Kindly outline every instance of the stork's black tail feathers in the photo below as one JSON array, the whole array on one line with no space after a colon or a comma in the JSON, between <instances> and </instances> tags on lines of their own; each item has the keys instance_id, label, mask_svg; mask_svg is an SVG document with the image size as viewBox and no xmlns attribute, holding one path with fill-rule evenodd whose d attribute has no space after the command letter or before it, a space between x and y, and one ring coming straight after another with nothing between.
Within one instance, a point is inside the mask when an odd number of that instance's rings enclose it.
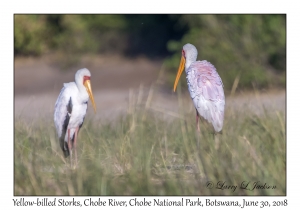
<instances>
[{"instance_id":1,"label":"stork's black tail feathers","mask_svg":"<svg viewBox=\"0 0 300 210\"><path fill-rule=\"evenodd\" d=\"M64 154L64 157L67 158L70 154L68 147L68 144L64 141L65 140L61 138L60 141L60 146Z\"/></svg>"},{"instance_id":2,"label":"stork's black tail feathers","mask_svg":"<svg viewBox=\"0 0 300 210\"><path fill-rule=\"evenodd\" d=\"M65 144L65 148L63 148L64 157L67 158L70 154L67 144L66 142Z\"/></svg>"},{"instance_id":3,"label":"stork's black tail feathers","mask_svg":"<svg viewBox=\"0 0 300 210\"><path fill-rule=\"evenodd\" d=\"M72 100L70 96L69 102L67 106L67 110L68 112L65 117L64 123L62 129L62 133L59 139L60 143L60 146L64 154L64 157L67 158L70 154L70 153L67 142L64 141L65 135L66 135L69 122L71 113L72 113L72 109L73 105L72 104Z\"/></svg>"}]
</instances>

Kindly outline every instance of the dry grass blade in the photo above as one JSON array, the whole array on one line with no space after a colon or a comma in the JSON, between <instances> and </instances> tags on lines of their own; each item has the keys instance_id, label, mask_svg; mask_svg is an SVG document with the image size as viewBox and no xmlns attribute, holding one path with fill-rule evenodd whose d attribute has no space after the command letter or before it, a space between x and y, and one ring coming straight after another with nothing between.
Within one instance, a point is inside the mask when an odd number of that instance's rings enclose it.
<instances>
[{"instance_id":1,"label":"dry grass blade","mask_svg":"<svg viewBox=\"0 0 300 210\"><path fill-rule=\"evenodd\" d=\"M171 111L152 104L155 86L150 89L144 107L143 102L143 87L141 85L140 90L136 95L133 91L129 91L128 112L113 123L94 123L87 118L80 134L80 140L77 146L81 162L75 170L68 168L68 159L63 158L61 151L54 137L54 132L48 122L39 122L38 125L26 123L20 120L15 122L15 195L112 195L286 195L285 178L286 163L285 156L285 141L284 110L263 110L261 115L245 108L239 112L232 107L227 107L224 125L218 148L211 132L205 124L201 121L201 137L197 132L194 109L185 109L190 105L182 97L180 87L178 85L178 112ZM210 181L215 184L221 180L234 184L240 183L244 180L265 182L269 184L276 184L277 188L272 190L260 190L252 191L238 190L234 192L230 190L208 189L205 184ZM261 103L256 105L261 107Z\"/></svg>"}]
</instances>

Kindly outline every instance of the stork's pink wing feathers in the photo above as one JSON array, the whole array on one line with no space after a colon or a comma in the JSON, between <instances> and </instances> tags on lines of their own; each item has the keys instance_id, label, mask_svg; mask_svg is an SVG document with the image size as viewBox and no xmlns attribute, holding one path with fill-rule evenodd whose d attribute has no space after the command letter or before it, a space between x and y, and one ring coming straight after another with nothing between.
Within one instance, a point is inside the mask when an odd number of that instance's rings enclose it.
<instances>
[{"instance_id":1,"label":"stork's pink wing feathers","mask_svg":"<svg viewBox=\"0 0 300 210\"><path fill-rule=\"evenodd\" d=\"M212 64L204 60L205 61L200 61L194 62L191 66L191 68L195 69L195 75L197 79L197 84L198 88L203 95L205 99L210 100L216 101L217 100L224 100L224 96L223 85L222 81L215 68Z\"/></svg>"},{"instance_id":2,"label":"stork's pink wing feathers","mask_svg":"<svg viewBox=\"0 0 300 210\"><path fill-rule=\"evenodd\" d=\"M199 114L211 123L212 123L216 131L220 131L223 125L224 113L225 99L222 80L218 74L215 67L209 62L204 60L205 61L197 61L191 64L188 70L188 84L192 99L197 110Z\"/></svg>"}]
</instances>

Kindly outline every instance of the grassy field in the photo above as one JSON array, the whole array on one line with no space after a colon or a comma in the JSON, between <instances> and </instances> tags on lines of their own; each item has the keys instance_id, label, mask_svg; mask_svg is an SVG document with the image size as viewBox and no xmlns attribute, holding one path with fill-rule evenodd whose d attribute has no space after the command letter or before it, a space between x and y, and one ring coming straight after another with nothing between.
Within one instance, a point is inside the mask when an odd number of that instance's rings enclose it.
<instances>
[{"instance_id":1,"label":"grassy field","mask_svg":"<svg viewBox=\"0 0 300 210\"><path fill-rule=\"evenodd\" d=\"M266 107L261 107L263 111L256 115L246 105L243 110L237 110L233 107L226 107L223 132L215 137L210 126L202 121L200 122L201 134L196 133L195 112L190 101L184 100L178 89L178 99L179 113L150 110L148 102L140 102L138 96L130 98L127 114L110 123L95 121L87 118L79 134L78 150L79 156L79 162L76 169L70 169L69 159L64 159L58 143L53 123L41 118L37 123L28 123L20 117L15 117L14 164L14 195L143 195L286 195L286 139L285 112L281 110L271 110Z\"/></svg>"}]
</instances>

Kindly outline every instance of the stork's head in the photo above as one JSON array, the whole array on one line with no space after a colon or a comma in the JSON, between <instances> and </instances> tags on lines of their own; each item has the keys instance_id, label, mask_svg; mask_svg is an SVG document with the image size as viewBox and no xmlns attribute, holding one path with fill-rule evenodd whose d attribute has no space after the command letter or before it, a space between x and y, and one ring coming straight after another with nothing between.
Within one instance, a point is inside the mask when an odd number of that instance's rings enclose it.
<instances>
[{"instance_id":1,"label":"stork's head","mask_svg":"<svg viewBox=\"0 0 300 210\"><path fill-rule=\"evenodd\" d=\"M96 106L95 104L90 81L91 74L89 70L85 68L78 70L75 75L75 81L78 87L79 86L84 86L91 100L95 113L96 113Z\"/></svg>"},{"instance_id":2,"label":"stork's head","mask_svg":"<svg viewBox=\"0 0 300 210\"><path fill-rule=\"evenodd\" d=\"M177 74L176 79L174 85L174 92L175 92L178 82L182 73L184 69L184 68L188 68L191 64L192 62L196 61L198 52L197 51L196 47L193 45L188 43L183 46L181 59Z\"/></svg>"}]
</instances>

